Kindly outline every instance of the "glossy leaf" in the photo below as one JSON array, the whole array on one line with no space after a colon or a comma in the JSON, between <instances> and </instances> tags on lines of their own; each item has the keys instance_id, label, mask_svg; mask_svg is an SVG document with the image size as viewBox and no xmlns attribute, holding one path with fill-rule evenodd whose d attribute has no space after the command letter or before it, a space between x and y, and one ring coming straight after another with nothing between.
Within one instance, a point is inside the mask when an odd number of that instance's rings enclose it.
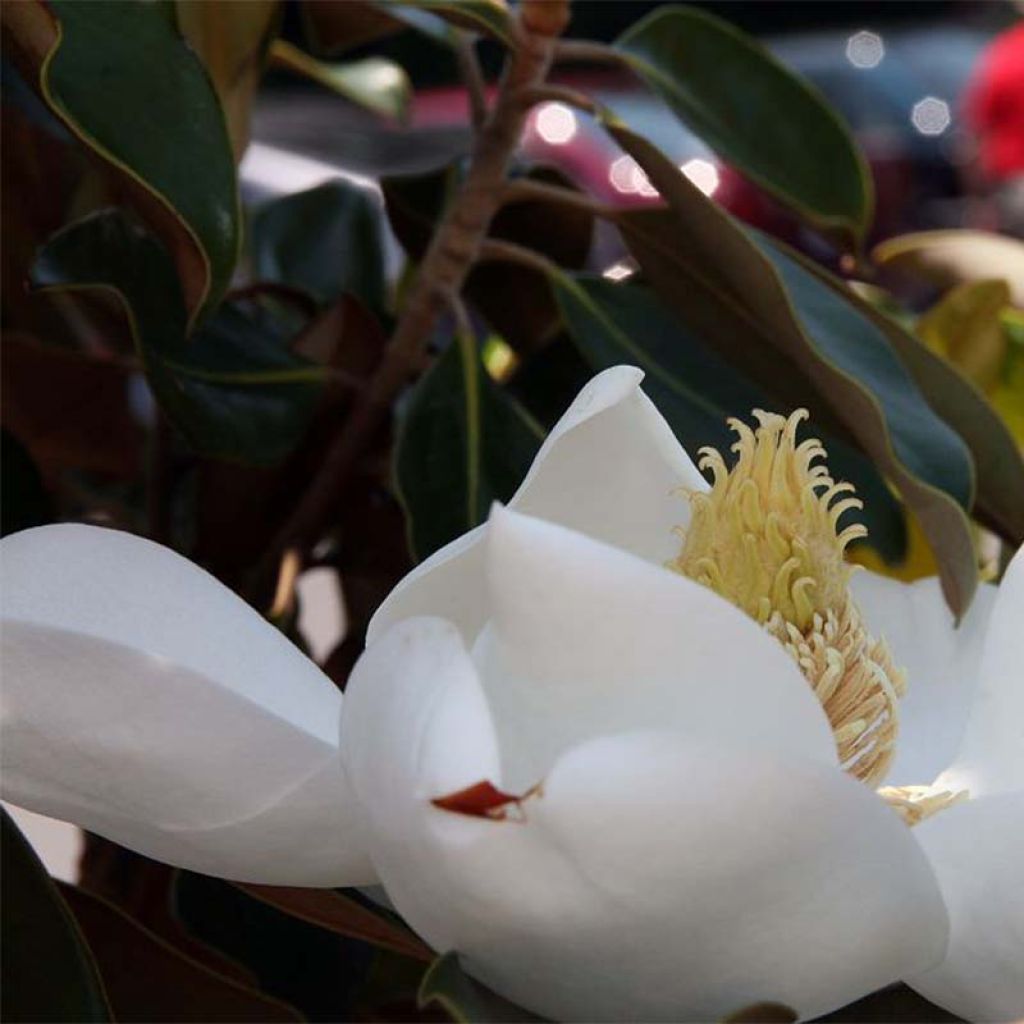
<instances>
[{"instance_id":1,"label":"glossy leaf","mask_svg":"<svg viewBox=\"0 0 1024 1024\"><path fill-rule=\"evenodd\" d=\"M346 937L358 939L380 948L421 961L430 961L434 954L414 933L381 910L374 910L340 891L243 884L237 886L257 899L291 916Z\"/></svg>"},{"instance_id":2,"label":"glossy leaf","mask_svg":"<svg viewBox=\"0 0 1024 1024\"><path fill-rule=\"evenodd\" d=\"M312 58L285 40L276 40L271 51L272 60L278 66L302 75L361 107L382 116L397 119L405 118L412 93L412 87L406 72L396 63L381 57L370 57L346 63L329 63Z\"/></svg>"},{"instance_id":3,"label":"glossy leaf","mask_svg":"<svg viewBox=\"0 0 1024 1024\"><path fill-rule=\"evenodd\" d=\"M624 363L638 366L645 371L644 389L666 418L683 447L693 454L706 444L718 448L727 458L735 437L725 423L730 416L749 421L751 410L760 407L787 414L794 409L784 399L754 385L686 328L675 317L648 288L630 283L615 284L600 277L559 275L551 281L573 340L594 372ZM866 506L856 517L868 527L870 543L888 560L898 560L904 552L905 532L900 506L871 464L860 452L825 430L813 419L806 429L824 440L833 476L853 483Z\"/></svg>"},{"instance_id":4,"label":"glossy leaf","mask_svg":"<svg viewBox=\"0 0 1024 1024\"><path fill-rule=\"evenodd\" d=\"M4 6L4 21L24 62L31 66L41 92L50 108L89 149L98 154L135 200L137 208L168 245L179 273L190 325L200 313L214 306L227 287L237 259L241 234L234 162L221 105L202 63L177 32L169 5L112 0L99 4L54 0L44 8L35 0Z\"/></svg>"},{"instance_id":5,"label":"glossy leaf","mask_svg":"<svg viewBox=\"0 0 1024 1024\"><path fill-rule=\"evenodd\" d=\"M96 471L124 481L137 475L144 465L145 428L132 408L132 396L142 384L141 373L122 360L101 357L41 342L24 334L9 332L3 336L3 373L0 378L4 424L19 436L45 470Z\"/></svg>"},{"instance_id":6,"label":"glossy leaf","mask_svg":"<svg viewBox=\"0 0 1024 1024\"><path fill-rule=\"evenodd\" d=\"M269 46L279 27L282 11L281 0L175 0L175 15L178 29L206 66L223 108L236 161L241 159L249 140L250 108L261 78Z\"/></svg>"},{"instance_id":7,"label":"glossy leaf","mask_svg":"<svg viewBox=\"0 0 1024 1024\"><path fill-rule=\"evenodd\" d=\"M789 256L824 283L840 298L854 307L884 333L933 409L961 436L971 452L976 474L976 495L972 511L977 520L1015 546L1024 543L1024 457L1012 429L1013 417L999 416L998 401L1007 380L1006 370L1012 366L1014 348L1011 334L1000 321L1000 330L1006 333L1003 365L999 380L989 400L967 379L902 326L846 287L844 283L810 260L788 250Z\"/></svg>"},{"instance_id":8,"label":"glossy leaf","mask_svg":"<svg viewBox=\"0 0 1024 1024\"><path fill-rule=\"evenodd\" d=\"M259 208L253 218L251 243L253 272L258 277L304 289L324 303L337 299L344 293L354 294L373 309L380 310L385 306L386 294L379 208L371 192L342 181L332 181L311 189L272 200Z\"/></svg>"},{"instance_id":9,"label":"glossy leaf","mask_svg":"<svg viewBox=\"0 0 1024 1024\"><path fill-rule=\"evenodd\" d=\"M511 1003L468 976L462 969L457 954L451 952L438 957L423 976L417 998L418 1005L422 1009L435 1005L440 1006L456 1024L494 1024L539 1021L543 1019Z\"/></svg>"},{"instance_id":10,"label":"glossy leaf","mask_svg":"<svg viewBox=\"0 0 1024 1024\"><path fill-rule=\"evenodd\" d=\"M153 392L163 409L199 452L258 464L280 459L301 436L312 413L324 378L323 370L293 355L273 325L252 317L236 306L225 305L192 340L185 342L185 314L179 285L165 249L118 211L105 211L80 221L54 236L42 251L32 273L33 285L54 290L101 288L118 296L129 318L136 347Z\"/></svg>"},{"instance_id":11,"label":"glossy leaf","mask_svg":"<svg viewBox=\"0 0 1024 1024\"><path fill-rule=\"evenodd\" d=\"M728 23L695 7L663 7L641 20L617 40L616 47L643 81L664 99L676 115L723 158L818 227L860 242L868 229L873 211L872 184L867 165L846 125L820 94L808 83L777 60L763 46Z\"/></svg>"},{"instance_id":12,"label":"glossy leaf","mask_svg":"<svg viewBox=\"0 0 1024 1024\"><path fill-rule=\"evenodd\" d=\"M970 453L960 436L931 409L882 330L867 316L779 250L749 234L704 195L651 143L612 120L605 122L610 132L640 164L669 205L667 209L623 211L616 218L629 246L661 296L700 337L753 375L757 383L789 392L795 404L809 404L813 415L825 408L898 489L906 504L916 513L939 560L945 598L958 617L967 609L977 585L975 554L966 513L974 500L974 468Z\"/></svg>"},{"instance_id":13,"label":"glossy leaf","mask_svg":"<svg viewBox=\"0 0 1024 1024\"><path fill-rule=\"evenodd\" d=\"M916 333L930 348L950 361L966 376L986 393L998 384L1006 354L1007 341L1002 322L1002 312L1010 303L1010 290L1005 280L996 278L966 282L953 288L921 317L916 326Z\"/></svg>"},{"instance_id":14,"label":"glossy leaf","mask_svg":"<svg viewBox=\"0 0 1024 1024\"><path fill-rule=\"evenodd\" d=\"M0 919L2 923L2 971L4 1021L98 1022L111 1020L103 989L86 944L70 912L41 862L5 809L0 809L0 827L2 831Z\"/></svg>"},{"instance_id":15,"label":"glossy leaf","mask_svg":"<svg viewBox=\"0 0 1024 1024\"><path fill-rule=\"evenodd\" d=\"M307 34L317 52L335 54L362 46L408 28L412 28L443 44L452 45L451 27L489 36L507 44L511 43L511 20L505 0L306 0L302 7Z\"/></svg>"},{"instance_id":16,"label":"glossy leaf","mask_svg":"<svg viewBox=\"0 0 1024 1024\"><path fill-rule=\"evenodd\" d=\"M510 499L528 470L542 438L542 431L485 373L472 338L459 338L446 349L414 388L402 420L394 454L394 478L407 515L410 549L419 560L485 520L492 502Z\"/></svg>"},{"instance_id":17,"label":"glossy leaf","mask_svg":"<svg viewBox=\"0 0 1024 1024\"><path fill-rule=\"evenodd\" d=\"M406 8L412 11L421 11L434 15L455 27L489 36L507 44L512 42L511 18L506 0L378 0L378 5L387 10Z\"/></svg>"},{"instance_id":18,"label":"glossy leaf","mask_svg":"<svg viewBox=\"0 0 1024 1024\"><path fill-rule=\"evenodd\" d=\"M358 1019L352 1005L380 951L362 942L348 938L285 913L228 882L184 871L176 874L172 903L177 917L192 936L244 966L257 978L260 990L297 1008L309 1021L347 1021Z\"/></svg>"},{"instance_id":19,"label":"glossy leaf","mask_svg":"<svg viewBox=\"0 0 1024 1024\"><path fill-rule=\"evenodd\" d=\"M258 1022L290 1022L304 1019L293 1008L221 974L190 958L106 900L82 889L58 882L60 892L89 944L116 1019L124 1021L166 1020L180 1022L232 1021Z\"/></svg>"},{"instance_id":20,"label":"glossy leaf","mask_svg":"<svg viewBox=\"0 0 1024 1024\"><path fill-rule=\"evenodd\" d=\"M882 266L911 274L945 287L969 281L997 278L1005 280L1010 287L1012 301L1019 306L1024 306L1024 241L1007 236L981 231L961 229L948 229L913 233L888 239L875 247L872 253L873 260Z\"/></svg>"}]
</instances>

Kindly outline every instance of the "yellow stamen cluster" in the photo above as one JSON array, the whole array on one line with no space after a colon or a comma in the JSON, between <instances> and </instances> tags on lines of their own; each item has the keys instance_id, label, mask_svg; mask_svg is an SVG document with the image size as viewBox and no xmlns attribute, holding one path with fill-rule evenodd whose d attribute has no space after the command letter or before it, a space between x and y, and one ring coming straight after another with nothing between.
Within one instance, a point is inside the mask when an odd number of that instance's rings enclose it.
<instances>
[{"instance_id":1,"label":"yellow stamen cluster","mask_svg":"<svg viewBox=\"0 0 1024 1024\"><path fill-rule=\"evenodd\" d=\"M844 550L853 539L867 535L863 524L853 524L840 531L838 522L845 511L862 507L850 484L834 482L822 461L826 453L819 440L796 441L796 431L808 412L801 409L787 418L755 409L756 431L736 419L728 422L739 438L732 450L739 456L731 471L718 451L706 447L700 453L700 468L710 470L714 482L709 491L688 493L693 517L683 536L682 551L669 567L715 590L746 612L782 643L809 680L831 723L842 767L869 785L878 786L891 763L898 726L897 704L905 689L904 674L894 666L886 643L870 636L847 588L852 569L844 560Z\"/></svg>"},{"instance_id":2,"label":"yellow stamen cluster","mask_svg":"<svg viewBox=\"0 0 1024 1024\"><path fill-rule=\"evenodd\" d=\"M968 797L968 791L938 790L930 786L913 785L898 787L881 787L877 793L900 815L908 826L913 826L952 805L960 802Z\"/></svg>"}]
</instances>

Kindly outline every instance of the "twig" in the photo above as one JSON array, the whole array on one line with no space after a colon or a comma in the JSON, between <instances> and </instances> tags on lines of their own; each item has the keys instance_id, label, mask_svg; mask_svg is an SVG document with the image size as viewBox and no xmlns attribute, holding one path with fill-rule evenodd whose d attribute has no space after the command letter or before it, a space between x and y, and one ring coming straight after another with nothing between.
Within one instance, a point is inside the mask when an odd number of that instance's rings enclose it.
<instances>
[{"instance_id":1,"label":"twig","mask_svg":"<svg viewBox=\"0 0 1024 1024\"><path fill-rule=\"evenodd\" d=\"M590 114L597 114L597 104L587 95L575 89L566 86L550 84L543 84L524 92L523 101L532 106L545 102L560 102Z\"/></svg>"},{"instance_id":2,"label":"twig","mask_svg":"<svg viewBox=\"0 0 1024 1024\"><path fill-rule=\"evenodd\" d=\"M295 591L297 580L302 568L302 560L300 554L296 549L292 548L285 551L280 564L276 589L272 604L268 614L269 619L276 622L291 614L295 605Z\"/></svg>"},{"instance_id":3,"label":"twig","mask_svg":"<svg viewBox=\"0 0 1024 1024\"><path fill-rule=\"evenodd\" d=\"M627 58L613 47L598 42L581 40L559 40L555 48L554 63L572 62L611 63L628 66Z\"/></svg>"},{"instance_id":4,"label":"twig","mask_svg":"<svg viewBox=\"0 0 1024 1024\"><path fill-rule=\"evenodd\" d=\"M546 276L561 273L561 269L552 261L540 253L519 244L496 239L487 239L482 243L479 255L479 262L510 262L529 267L540 272Z\"/></svg>"},{"instance_id":5,"label":"twig","mask_svg":"<svg viewBox=\"0 0 1024 1024\"><path fill-rule=\"evenodd\" d=\"M518 14L519 42L509 56L494 107L477 139L465 182L438 226L408 292L408 296L382 360L367 387L356 398L344 426L327 453L318 472L256 570L256 588L266 580L284 550L294 546L303 549L314 540L333 514L340 495L360 457L389 412L394 398L414 372L448 294L459 294L501 200L501 188L524 125L529 106L523 103L523 93L545 81L558 37L569 19L569 0L523 0Z\"/></svg>"},{"instance_id":6,"label":"twig","mask_svg":"<svg viewBox=\"0 0 1024 1024\"><path fill-rule=\"evenodd\" d=\"M468 94L473 127L478 131L482 129L488 114L488 108L486 94L486 85L472 39L465 31L455 30L456 53L460 74Z\"/></svg>"},{"instance_id":7,"label":"twig","mask_svg":"<svg viewBox=\"0 0 1024 1024\"><path fill-rule=\"evenodd\" d=\"M502 196L502 202L506 205L523 202L543 202L558 203L580 209L599 217L608 218L613 217L616 211L613 207L576 190L527 178L516 178L506 183Z\"/></svg>"}]
</instances>

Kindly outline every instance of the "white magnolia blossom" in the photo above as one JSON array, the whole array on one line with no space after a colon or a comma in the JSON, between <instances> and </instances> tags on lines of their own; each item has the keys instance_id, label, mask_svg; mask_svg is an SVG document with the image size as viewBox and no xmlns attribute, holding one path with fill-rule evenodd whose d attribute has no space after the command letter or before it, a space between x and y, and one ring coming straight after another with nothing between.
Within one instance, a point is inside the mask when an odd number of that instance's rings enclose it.
<instances>
[{"instance_id":1,"label":"white magnolia blossom","mask_svg":"<svg viewBox=\"0 0 1024 1024\"><path fill-rule=\"evenodd\" d=\"M984 586L958 629L933 578L909 585L861 572L850 582L869 636L884 635L909 684L894 732L899 676L879 644L868 667L878 679L876 736L896 736L867 785L844 755L838 711L818 695L836 673L825 658L819 675L763 614L764 626L700 582L668 569L709 486L640 388L641 372L623 366L594 378L555 427L511 505L416 568L384 603L344 695L270 625L204 572L166 549L123 533L70 524L27 531L3 541L3 796L17 804L74 822L163 861L238 880L309 886L383 884L396 909L437 951L458 950L470 972L515 1002L553 1019L715 1020L748 1004L771 999L816 1017L900 978L951 1011L975 1020L1010 1020L1024 1014L1024 739L1024 560L1018 554L999 588Z\"/></svg>"}]
</instances>

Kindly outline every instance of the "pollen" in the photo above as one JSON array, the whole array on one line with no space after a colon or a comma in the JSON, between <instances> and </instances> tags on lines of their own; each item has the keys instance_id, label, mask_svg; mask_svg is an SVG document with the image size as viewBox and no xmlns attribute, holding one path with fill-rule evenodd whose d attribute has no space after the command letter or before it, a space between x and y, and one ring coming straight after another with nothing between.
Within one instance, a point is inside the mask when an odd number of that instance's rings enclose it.
<instances>
[{"instance_id":1,"label":"pollen","mask_svg":"<svg viewBox=\"0 0 1024 1024\"><path fill-rule=\"evenodd\" d=\"M689 528L679 530L683 548L668 567L714 590L747 613L777 639L798 664L830 720L842 768L874 788L886 775L893 757L898 729L898 701L905 691L905 676L894 664L885 640L870 635L847 586L853 569L843 557L850 542L867 534L862 523L839 526L845 513L863 508L851 484L833 481L825 464L826 452L818 439L796 440L799 425L809 414L801 409L786 418L755 409L756 429L734 418L728 422L739 438L731 450L738 456L731 470L717 449L701 449L699 467L710 472L713 483L707 492L686 492L692 509ZM910 794L898 793L899 809L914 802Z\"/></svg>"}]
</instances>

